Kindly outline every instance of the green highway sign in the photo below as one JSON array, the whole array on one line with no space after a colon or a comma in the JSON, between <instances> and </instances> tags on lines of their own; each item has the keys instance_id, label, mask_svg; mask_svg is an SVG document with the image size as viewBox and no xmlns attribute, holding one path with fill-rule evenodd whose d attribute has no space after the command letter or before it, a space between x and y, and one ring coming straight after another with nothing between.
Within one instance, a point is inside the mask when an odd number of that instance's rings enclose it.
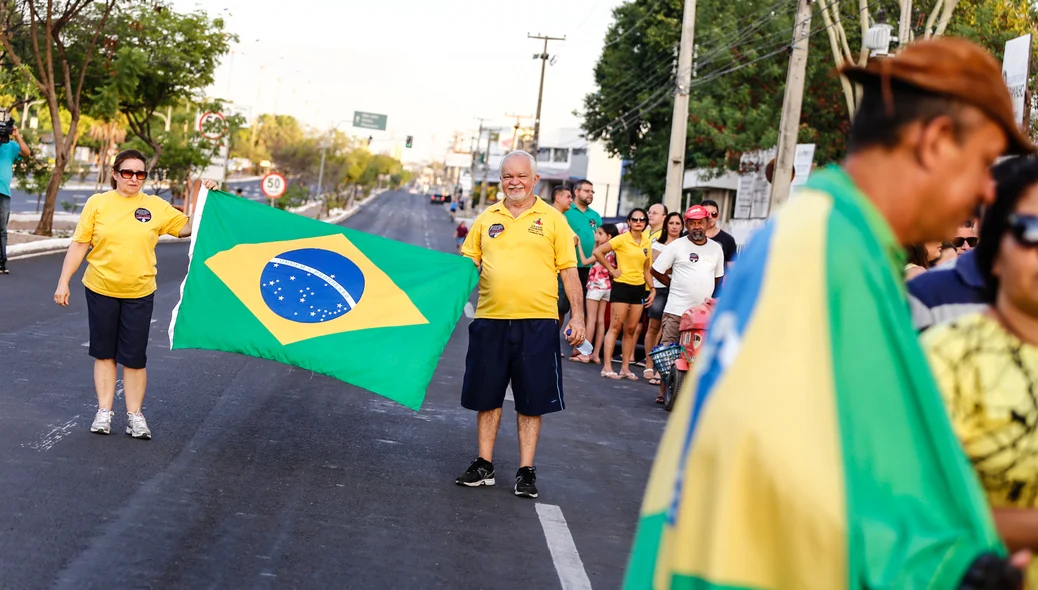
<instances>
[{"instance_id":1,"label":"green highway sign","mask_svg":"<svg viewBox=\"0 0 1038 590\"><path fill-rule=\"evenodd\" d=\"M353 121L353 127L380 130L386 130L387 122L387 115L355 111Z\"/></svg>"}]
</instances>

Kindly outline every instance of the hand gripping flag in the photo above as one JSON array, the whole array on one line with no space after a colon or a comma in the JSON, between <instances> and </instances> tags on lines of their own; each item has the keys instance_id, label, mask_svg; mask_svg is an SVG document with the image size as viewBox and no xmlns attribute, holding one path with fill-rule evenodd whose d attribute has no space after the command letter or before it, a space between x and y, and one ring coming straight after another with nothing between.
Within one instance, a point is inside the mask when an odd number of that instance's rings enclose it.
<instances>
[{"instance_id":1,"label":"hand gripping flag","mask_svg":"<svg viewBox=\"0 0 1038 590\"><path fill-rule=\"evenodd\" d=\"M277 361L321 373L372 391L418 411L439 359L479 275L471 260L393 241L288 213L222 192L202 190L193 222L194 226L188 273L169 328L171 348L194 348L238 353Z\"/></svg>"}]
</instances>

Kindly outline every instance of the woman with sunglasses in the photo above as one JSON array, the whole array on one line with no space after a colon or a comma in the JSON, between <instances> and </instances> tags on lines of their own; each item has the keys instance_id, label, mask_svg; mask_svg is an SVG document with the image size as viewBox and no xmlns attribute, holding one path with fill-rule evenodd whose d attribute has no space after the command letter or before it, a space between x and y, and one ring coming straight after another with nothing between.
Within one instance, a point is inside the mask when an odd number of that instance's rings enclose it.
<instances>
[{"instance_id":1,"label":"woman with sunglasses","mask_svg":"<svg viewBox=\"0 0 1038 590\"><path fill-rule=\"evenodd\" d=\"M651 265L650 240L646 231L649 216L643 208L634 208L626 218L629 231L609 240L594 249L593 255L597 261L605 267L613 278L612 289L610 293L611 321L605 338L602 376L612 379L626 379L637 381L638 377L630 372L629 364L633 358L638 324L644 308L651 305L656 295L649 269ZM621 329L623 330L621 369L619 374L612 370L612 357ZM615 251L617 265L613 266L606 255ZM649 291L647 299L645 291L648 285Z\"/></svg>"},{"instance_id":2,"label":"woman with sunglasses","mask_svg":"<svg viewBox=\"0 0 1038 590\"><path fill-rule=\"evenodd\" d=\"M159 236L164 234L182 238L191 236L192 227L188 217L161 198L140 192L147 177L145 155L135 150L126 150L117 155L113 168L112 184L113 190L90 197L83 210L64 261L54 298L55 303L64 307L69 304L70 295L69 282L86 257L88 267L83 277L90 335L89 353L94 359L94 383L98 401L98 409L90 431L101 435L110 433L118 365L122 365L127 417L126 433L135 438L149 440L151 432L141 411L146 385L146 352L149 336L157 274L155 249ZM208 180L204 183L209 190L217 187L215 182Z\"/></svg>"},{"instance_id":3,"label":"woman with sunglasses","mask_svg":"<svg viewBox=\"0 0 1038 590\"><path fill-rule=\"evenodd\" d=\"M923 335L923 343L943 394L954 427L987 494L999 532L1010 551L1038 550L1038 365L1038 156L1009 159L995 167L996 201L985 214L975 255L977 266L984 281L988 309L933 327ZM1038 588L1038 568L1029 570L1030 588Z\"/></svg>"}]
</instances>

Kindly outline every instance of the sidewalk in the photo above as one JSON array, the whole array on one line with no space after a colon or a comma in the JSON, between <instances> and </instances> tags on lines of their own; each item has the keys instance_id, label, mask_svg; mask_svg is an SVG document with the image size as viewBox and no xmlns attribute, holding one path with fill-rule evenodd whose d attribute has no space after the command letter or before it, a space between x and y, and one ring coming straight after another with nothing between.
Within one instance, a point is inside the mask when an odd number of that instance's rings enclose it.
<instances>
[{"instance_id":1,"label":"sidewalk","mask_svg":"<svg viewBox=\"0 0 1038 590\"><path fill-rule=\"evenodd\" d=\"M54 212L53 230L56 236L37 236L32 234L41 216L34 214L12 214L8 227L9 231L7 253L9 259L14 260L20 258L67 250L71 242L71 237L79 218L79 213ZM338 224L349 218L362 208L387 191L381 191L358 203L348 210L332 209L323 220L327 223ZM320 213L324 204L315 202L291 210L289 211L315 220ZM159 237L159 242L170 242L189 241L190 238L181 239L163 235Z\"/></svg>"}]
</instances>

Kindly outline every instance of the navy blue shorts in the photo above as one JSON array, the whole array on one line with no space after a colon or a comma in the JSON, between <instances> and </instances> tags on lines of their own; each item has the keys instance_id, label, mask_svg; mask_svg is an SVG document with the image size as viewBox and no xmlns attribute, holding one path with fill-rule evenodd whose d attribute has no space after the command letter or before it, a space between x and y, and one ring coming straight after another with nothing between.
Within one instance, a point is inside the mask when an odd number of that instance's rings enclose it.
<instances>
[{"instance_id":1,"label":"navy blue shorts","mask_svg":"<svg viewBox=\"0 0 1038 590\"><path fill-rule=\"evenodd\" d=\"M517 413L529 416L538 416L564 409L563 387L560 363L561 348L557 321L553 319L530 319L512 320L476 319L469 325L469 343L462 393L462 407L477 411L487 411L502 408L507 388L510 382Z\"/></svg>"},{"instance_id":2,"label":"navy blue shorts","mask_svg":"<svg viewBox=\"0 0 1038 590\"><path fill-rule=\"evenodd\" d=\"M113 359L128 369L142 369L146 367L147 351L154 300L154 293L141 298L125 299L111 297L96 293L86 288L86 298L90 336L89 345L89 356L101 360Z\"/></svg>"}]
</instances>

